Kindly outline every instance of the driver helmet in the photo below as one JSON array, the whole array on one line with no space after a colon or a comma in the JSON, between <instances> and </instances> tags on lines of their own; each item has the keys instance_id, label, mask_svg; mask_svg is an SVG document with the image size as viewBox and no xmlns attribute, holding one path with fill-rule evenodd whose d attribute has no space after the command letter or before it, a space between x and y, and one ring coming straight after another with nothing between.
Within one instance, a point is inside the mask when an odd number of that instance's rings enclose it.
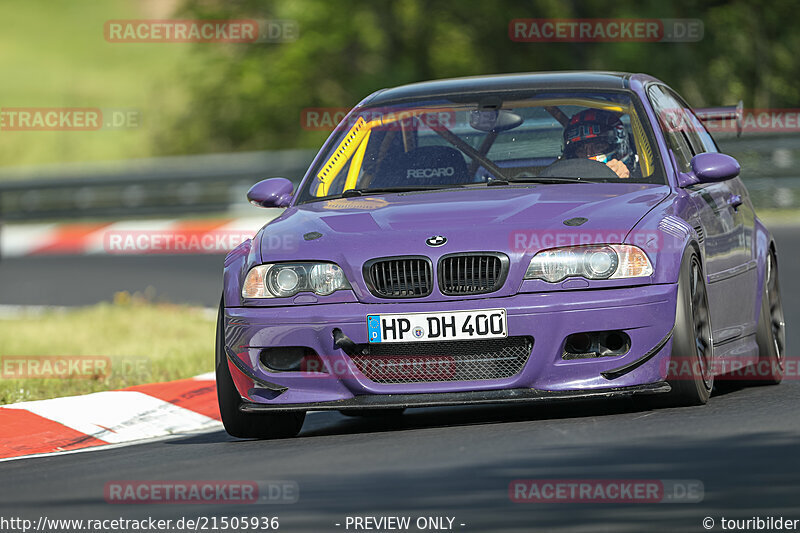
<instances>
[{"instance_id":1,"label":"driver helmet","mask_svg":"<svg viewBox=\"0 0 800 533\"><path fill-rule=\"evenodd\" d=\"M626 129L618 114L609 111L594 109L585 109L572 116L564 130L564 146L563 155L564 159L587 158L606 163L614 159L619 160L632 170L635 160Z\"/></svg>"}]
</instances>

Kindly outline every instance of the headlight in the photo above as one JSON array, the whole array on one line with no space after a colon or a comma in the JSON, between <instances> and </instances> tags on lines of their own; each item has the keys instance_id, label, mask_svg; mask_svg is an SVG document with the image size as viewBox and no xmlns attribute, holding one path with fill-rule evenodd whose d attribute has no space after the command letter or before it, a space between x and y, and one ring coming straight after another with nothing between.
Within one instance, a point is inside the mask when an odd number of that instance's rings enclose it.
<instances>
[{"instance_id":1,"label":"headlight","mask_svg":"<svg viewBox=\"0 0 800 533\"><path fill-rule=\"evenodd\" d=\"M333 263L311 262L301 263L280 263L260 265L253 268L247 274L242 289L242 298L261 298L290 297L300 292L313 292L319 295L328 295L340 289L350 289L351 287L340 267Z\"/></svg>"},{"instance_id":2,"label":"headlight","mask_svg":"<svg viewBox=\"0 0 800 533\"><path fill-rule=\"evenodd\" d=\"M334 264L330 263L315 264L310 270L308 277L308 284L312 291L320 295L328 295L341 288L350 288L341 268Z\"/></svg>"},{"instance_id":3,"label":"headlight","mask_svg":"<svg viewBox=\"0 0 800 533\"><path fill-rule=\"evenodd\" d=\"M559 248L540 251L532 259L525 275L525 279L541 279L552 283L560 281L568 277L583 277L589 279L615 279L648 276L653 273L653 268L646 254L640 248L630 245L590 245Z\"/></svg>"}]
</instances>

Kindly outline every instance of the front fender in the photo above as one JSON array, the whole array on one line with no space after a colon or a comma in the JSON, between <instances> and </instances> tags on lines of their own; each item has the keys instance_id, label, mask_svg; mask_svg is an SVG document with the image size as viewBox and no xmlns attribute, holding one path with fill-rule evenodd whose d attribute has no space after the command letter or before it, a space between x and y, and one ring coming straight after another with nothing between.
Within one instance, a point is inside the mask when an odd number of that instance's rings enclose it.
<instances>
[{"instance_id":1,"label":"front fender","mask_svg":"<svg viewBox=\"0 0 800 533\"><path fill-rule=\"evenodd\" d=\"M242 283L251 265L256 264L258 259L254 255L258 249L253 247L253 239L248 239L232 250L227 255L224 262L223 273L223 307L237 307L242 305L241 292Z\"/></svg>"},{"instance_id":2,"label":"front fender","mask_svg":"<svg viewBox=\"0 0 800 533\"><path fill-rule=\"evenodd\" d=\"M695 206L690 202L687 195L678 193L671 196L671 198L657 206L641 219L626 237L625 243L639 246L646 252L654 268L653 283L678 283L683 255L688 247L692 246L697 249L705 272L706 270L705 253L700 236L694 226L697 215Z\"/></svg>"}]
</instances>

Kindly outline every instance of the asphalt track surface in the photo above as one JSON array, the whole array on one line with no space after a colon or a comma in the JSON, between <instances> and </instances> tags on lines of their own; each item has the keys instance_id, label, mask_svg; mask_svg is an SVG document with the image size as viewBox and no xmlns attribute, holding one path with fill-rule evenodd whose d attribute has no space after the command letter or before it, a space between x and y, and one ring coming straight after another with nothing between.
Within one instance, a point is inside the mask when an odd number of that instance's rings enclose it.
<instances>
[{"instance_id":1,"label":"asphalt track surface","mask_svg":"<svg viewBox=\"0 0 800 533\"><path fill-rule=\"evenodd\" d=\"M592 402L522 406L491 406L410 410L398 420L354 419L335 413L310 413L299 438L277 441L236 440L219 431L121 448L0 463L0 517L97 518L170 518L206 516L278 516L281 531L355 531L344 527L347 516L412 516L454 516L454 531L707 531L701 523L706 516L716 520L712 531L721 531L720 519L763 517L800 518L800 385L796 376L777 387L729 388L716 392L707 406L658 410L634 401ZM5 260L0 265L2 303L85 303L109 298L115 289L140 290L150 283L164 297L212 305L218 299L220 258L86 258ZM104 501L104 484L120 480L290 480L299 484L299 500L294 504L112 505ZM705 488L702 503L512 503L507 490L512 479L640 479L699 480ZM800 321L800 228L773 228L779 247L780 272L788 330L789 358L800 344L794 323ZM36 295L26 300L26 284L38 278ZM118 279L107 280L113 270Z\"/></svg>"}]
</instances>

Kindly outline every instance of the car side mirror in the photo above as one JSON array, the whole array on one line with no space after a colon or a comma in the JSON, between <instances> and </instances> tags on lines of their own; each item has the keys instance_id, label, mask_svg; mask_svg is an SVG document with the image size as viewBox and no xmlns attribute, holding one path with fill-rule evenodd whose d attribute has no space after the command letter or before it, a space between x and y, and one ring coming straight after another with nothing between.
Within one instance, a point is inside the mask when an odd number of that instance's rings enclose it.
<instances>
[{"instance_id":1,"label":"car side mirror","mask_svg":"<svg viewBox=\"0 0 800 533\"><path fill-rule=\"evenodd\" d=\"M285 178L276 177L263 180L252 186L247 193L247 198L250 203L259 207L287 207L292 199L293 186L292 182Z\"/></svg>"},{"instance_id":2,"label":"car side mirror","mask_svg":"<svg viewBox=\"0 0 800 533\"><path fill-rule=\"evenodd\" d=\"M680 186L683 187L699 183L714 183L729 180L739 175L740 171L740 165L736 159L725 154L719 153L702 153L693 157L691 161L691 171L687 173L680 173L679 178Z\"/></svg>"}]
</instances>

